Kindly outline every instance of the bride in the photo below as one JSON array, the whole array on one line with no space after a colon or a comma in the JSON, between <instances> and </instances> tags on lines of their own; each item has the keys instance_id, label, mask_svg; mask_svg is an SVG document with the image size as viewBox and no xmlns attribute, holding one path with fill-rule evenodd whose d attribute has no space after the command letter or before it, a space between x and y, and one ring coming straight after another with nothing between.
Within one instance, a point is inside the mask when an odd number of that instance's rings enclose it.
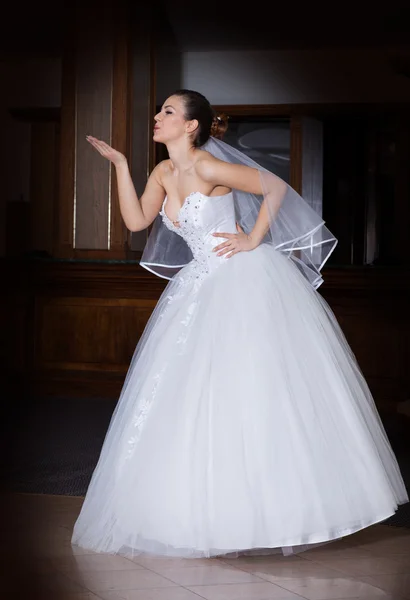
<instances>
[{"instance_id":1,"label":"bride","mask_svg":"<svg viewBox=\"0 0 410 600\"><path fill-rule=\"evenodd\" d=\"M319 217L298 194L283 181L219 139L227 127L200 93L181 89L168 98L155 118L154 140L167 146L169 157L154 168L141 198L137 197L125 157L102 141L88 135L89 144L115 165L122 217L129 230L140 231L154 224L140 264L169 281L138 343L80 514L74 528L72 543L96 551L129 555L141 553L187 557L207 557L229 553L278 551L288 554L347 535L390 517L408 498L399 468L366 382L330 308L316 291L322 280L320 270L337 242Z\"/></svg>"}]
</instances>

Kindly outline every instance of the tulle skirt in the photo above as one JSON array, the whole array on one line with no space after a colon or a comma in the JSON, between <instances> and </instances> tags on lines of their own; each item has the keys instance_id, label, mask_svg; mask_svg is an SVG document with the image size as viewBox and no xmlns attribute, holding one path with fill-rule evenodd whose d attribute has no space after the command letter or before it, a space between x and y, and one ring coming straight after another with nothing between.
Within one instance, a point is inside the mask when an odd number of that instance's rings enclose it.
<instances>
[{"instance_id":1,"label":"tulle skirt","mask_svg":"<svg viewBox=\"0 0 410 600\"><path fill-rule=\"evenodd\" d=\"M95 551L125 554L147 553L161 556L206 557L251 550L293 552L349 534L389 517L408 498L399 468L365 380L330 308L285 256L262 245L252 252L237 254L203 279L197 279L191 263L167 286L139 342L73 534L72 543Z\"/></svg>"}]
</instances>

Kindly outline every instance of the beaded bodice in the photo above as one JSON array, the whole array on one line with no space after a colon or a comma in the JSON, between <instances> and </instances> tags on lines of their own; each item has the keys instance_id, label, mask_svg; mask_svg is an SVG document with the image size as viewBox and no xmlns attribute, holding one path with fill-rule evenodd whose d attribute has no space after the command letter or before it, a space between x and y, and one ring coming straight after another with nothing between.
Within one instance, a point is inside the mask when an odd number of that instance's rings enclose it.
<instances>
[{"instance_id":1,"label":"beaded bodice","mask_svg":"<svg viewBox=\"0 0 410 600\"><path fill-rule=\"evenodd\" d=\"M171 221L165 211L167 198L165 198L160 214L166 227L182 237L188 245L193 255L193 260L189 265L189 272L200 279L227 259L223 256L219 257L212 251L214 247L222 243L224 239L211 235L216 232L237 233L233 197L232 193L214 197L207 196L199 192L193 192L185 200L178 213L177 222Z\"/></svg>"}]
</instances>

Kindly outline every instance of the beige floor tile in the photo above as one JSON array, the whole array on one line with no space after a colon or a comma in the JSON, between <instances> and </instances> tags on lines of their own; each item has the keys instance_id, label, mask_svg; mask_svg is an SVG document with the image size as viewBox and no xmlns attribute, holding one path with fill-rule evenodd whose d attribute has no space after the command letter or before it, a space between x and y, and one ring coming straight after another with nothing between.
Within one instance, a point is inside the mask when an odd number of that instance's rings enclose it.
<instances>
[{"instance_id":1,"label":"beige floor tile","mask_svg":"<svg viewBox=\"0 0 410 600\"><path fill-rule=\"evenodd\" d=\"M376 556L372 556L368 558L361 558L363 557L345 559L341 558L328 559L324 564L333 569L344 573L351 576L390 574L401 573L403 574L409 572L410 568L410 557L408 562L405 560L401 561L395 559Z\"/></svg>"},{"instance_id":2,"label":"beige floor tile","mask_svg":"<svg viewBox=\"0 0 410 600\"><path fill-rule=\"evenodd\" d=\"M26 532L26 539L27 545L31 545L34 547L51 547L57 544L59 545L70 546L70 535L65 528L47 523L41 526L34 531L30 531Z\"/></svg>"},{"instance_id":3,"label":"beige floor tile","mask_svg":"<svg viewBox=\"0 0 410 600\"><path fill-rule=\"evenodd\" d=\"M79 582L82 586L98 594L99 591L111 591L131 589L144 589L176 586L176 584L160 575L141 568L133 570L124 570L120 571L116 570L104 571L100 572L92 571L83 572L75 575L75 580ZM74 578L73 573L69 576Z\"/></svg>"},{"instance_id":4,"label":"beige floor tile","mask_svg":"<svg viewBox=\"0 0 410 600\"><path fill-rule=\"evenodd\" d=\"M181 558L172 558L144 556L135 556L132 561L146 568L155 572L160 573L165 569L174 568L187 568L203 566L215 566L224 564L221 560L208 558L199 559Z\"/></svg>"},{"instance_id":5,"label":"beige floor tile","mask_svg":"<svg viewBox=\"0 0 410 600\"><path fill-rule=\"evenodd\" d=\"M351 559L360 558L368 558L372 556L372 552L368 549L358 546L347 546L343 548L333 548L329 545L327 548L307 550L297 556L306 560L316 561L319 560L322 562L334 559L335 558L346 558L344 559L353 558Z\"/></svg>"},{"instance_id":6,"label":"beige floor tile","mask_svg":"<svg viewBox=\"0 0 410 600\"><path fill-rule=\"evenodd\" d=\"M360 580L347 576L340 576L335 578L308 577L304 578L286 579L280 582L281 587L293 592L309 600L328 600L348 598L360 598L363 596L384 596L387 594L370 582L365 582L360 577Z\"/></svg>"},{"instance_id":7,"label":"beige floor tile","mask_svg":"<svg viewBox=\"0 0 410 600\"><path fill-rule=\"evenodd\" d=\"M410 574L387 574L381 575L375 575L363 577L360 577L360 580L374 586L376 586L385 592L394 596L410 599Z\"/></svg>"},{"instance_id":8,"label":"beige floor tile","mask_svg":"<svg viewBox=\"0 0 410 600\"><path fill-rule=\"evenodd\" d=\"M52 562L56 570L65 572L76 571L80 572L87 571L126 570L130 570L143 569L143 567L128 559L118 556L106 554L95 554L93 555L82 555L67 557L56 558Z\"/></svg>"},{"instance_id":9,"label":"beige floor tile","mask_svg":"<svg viewBox=\"0 0 410 600\"><path fill-rule=\"evenodd\" d=\"M369 551L373 553L381 554L410 552L410 530L405 530L403 527L402 533L388 538L387 537L378 539L370 540L361 544L358 547Z\"/></svg>"},{"instance_id":10,"label":"beige floor tile","mask_svg":"<svg viewBox=\"0 0 410 600\"><path fill-rule=\"evenodd\" d=\"M381 524L370 527L344 538L295 555L287 556L277 554L254 557L199 559L161 558L138 556L132 559L94 552L71 545L72 529L83 503L83 498L17 494L13 500L19 518L9 519L0 550L0 554L9 562L10 544L17 548L21 535L21 548L27 548L27 552L22 554L20 566L26 575L32 572L33 582L38 582L47 593L44 600L193 600L201 598L209 600L340 600L353 598L363 600L410 600L410 541L410 531ZM19 581L19 574L10 573L14 583Z\"/></svg>"},{"instance_id":11,"label":"beige floor tile","mask_svg":"<svg viewBox=\"0 0 410 600\"><path fill-rule=\"evenodd\" d=\"M250 556L241 556L237 558L227 559L219 559L220 561L230 565L241 569L243 565L273 564L284 564L288 565L296 563L299 564L307 561L303 558L303 554L299 555L295 555L285 556L281 554L274 554L270 555Z\"/></svg>"},{"instance_id":12,"label":"beige floor tile","mask_svg":"<svg viewBox=\"0 0 410 600\"><path fill-rule=\"evenodd\" d=\"M188 590L181 587L174 587L172 588L163 588L139 590L125 590L114 592L99 592L101 600L200 600L199 596Z\"/></svg>"},{"instance_id":13,"label":"beige floor tile","mask_svg":"<svg viewBox=\"0 0 410 600\"><path fill-rule=\"evenodd\" d=\"M180 585L185 586L201 585L222 584L247 583L258 582L259 578L247 572L225 565L219 566L210 566L191 568L174 568L162 571L163 576Z\"/></svg>"},{"instance_id":14,"label":"beige floor tile","mask_svg":"<svg viewBox=\"0 0 410 600\"><path fill-rule=\"evenodd\" d=\"M372 551L374 548L378 548L381 544L389 547L403 544L403 538L410 538L410 532L402 528L398 528L382 525L376 525L364 529L360 531L345 537L338 541L327 543L323 545L301 553L300 556L308 556L317 553L341 552L345 553L349 551L356 555L360 552Z\"/></svg>"},{"instance_id":15,"label":"beige floor tile","mask_svg":"<svg viewBox=\"0 0 410 600\"><path fill-rule=\"evenodd\" d=\"M379 539L384 537L388 538L392 538L394 536L402 536L404 531L403 528L394 526L380 524L375 526L365 529L354 535L360 535L360 533L371 535Z\"/></svg>"},{"instance_id":16,"label":"beige floor tile","mask_svg":"<svg viewBox=\"0 0 410 600\"><path fill-rule=\"evenodd\" d=\"M54 600L101 600L101 597L96 595L91 592L84 592L86 593L72 594L65 594L62 596L57 596L59 597Z\"/></svg>"},{"instance_id":17,"label":"beige floor tile","mask_svg":"<svg viewBox=\"0 0 410 600\"><path fill-rule=\"evenodd\" d=\"M351 547L355 547L356 544L353 542L352 535L347 537L334 539L334 540L325 541L321 543L316 544L312 547L302 551L299 555L302 555L308 552L312 552L330 549L335 550L345 549Z\"/></svg>"},{"instance_id":18,"label":"beige floor tile","mask_svg":"<svg viewBox=\"0 0 410 600\"><path fill-rule=\"evenodd\" d=\"M26 600L31 600L34 596L37 600L37 598L41 598L41 600L101 600L101 597L94 594L88 591L79 593L62 592L50 591L41 588L41 593L37 590L31 589L24 595L20 595L17 597ZM5 600L8 596L4 596Z\"/></svg>"},{"instance_id":19,"label":"beige floor tile","mask_svg":"<svg viewBox=\"0 0 410 600\"><path fill-rule=\"evenodd\" d=\"M201 597L207 600L301 600L299 596L274 584L266 582L261 583L243 584L210 585L206 586L189 586L189 589Z\"/></svg>"},{"instance_id":20,"label":"beige floor tile","mask_svg":"<svg viewBox=\"0 0 410 600\"><path fill-rule=\"evenodd\" d=\"M89 549L79 547L74 545L69 545L71 546L67 547L67 552L71 552L71 554L77 556L94 555L98 555L98 553L93 551Z\"/></svg>"},{"instance_id":21,"label":"beige floor tile","mask_svg":"<svg viewBox=\"0 0 410 600\"><path fill-rule=\"evenodd\" d=\"M252 557L246 558L246 557L235 559L227 559L222 563L241 570L250 571L259 567L270 566L279 566L283 565L287 566L294 565L310 564L311 561L306 561L300 558L293 557L282 560L272 557L263 557Z\"/></svg>"},{"instance_id":22,"label":"beige floor tile","mask_svg":"<svg viewBox=\"0 0 410 600\"><path fill-rule=\"evenodd\" d=\"M366 596L360 597L360 600L404 600L403 597L396 596L390 595L380 596L379 594L378 596L370 595L371 596Z\"/></svg>"},{"instance_id":23,"label":"beige floor tile","mask_svg":"<svg viewBox=\"0 0 410 600\"><path fill-rule=\"evenodd\" d=\"M31 560L25 560L24 565L25 571L29 573L33 573L37 575L41 575L50 573L54 573L56 570L52 560L48 558L35 558Z\"/></svg>"},{"instance_id":24,"label":"beige floor tile","mask_svg":"<svg viewBox=\"0 0 410 600\"><path fill-rule=\"evenodd\" d=\"M394 558L402 556L410 556L410 546L406 545L402 547L397 547L393 548L380 546L376 546L371 550L370 554L375 557L384 558L382 557Z\"/></svg>"},{"instance_id":25,"label":"beige floor tile","mask_svg":"<svg viewBox=\"0 0 410 600\"><path fill-rule=\"evenodd\" d=\"M25 539L25 548L29 549L31 553L39 558L65 556L63 557L86 555L94 555L98 554L90 550L71 545L70 539L63 536L55 535L49 535L49 533L43 529L43 531L38 532L34 537Z\"/></svg>"},{"instance_id":26,"label":"beige floor tile","mask_svg":"<svg viewBox=\"0 0 410 600\"><path fill-rule=\"evenodd\" d=\"M64 574L60 573L49 573L43 575L38 579L39 583L45 590L49 590L57 594L63 592L72 593L70 594L85 592L89 591L86 586L77 581L75 581Z\"/></svg>"},{"instance_id":27,"label":"beige floor tile","mask_svg":"<svg viewBox=\"0 0 410 600\"><path fill-rule=\"evenodd\" d=\"M55 543L51 545L41 545L41 543L36 545L35 553L36 553L38 557L57 558L61 558L65 557L97 555L98 553L80 548L75 547L65 543Z\"/></svg>"},{"instance_id":28,"label":"beige floor tile","mask_svg":"<svg viewBox=\"0 0 410 600\"><path fill-rule=\"evenodd\" d=\"M281 580L307 577L331 578L340 577L340 572L334 569L328 565L316 563L309 561L294 561L291 563L263 563L246 565L243 569L265 580L280 584Z\"/></svg>"},{"instance_id":29,"label":"beige floor tile","mask_svg":"<svg viewBox=\"0 0 410 600\"><path fill-rule=\"evenodd\" d=\"M402 535L404 529L380 524L372 526L368 527L348 536L341 538L345 541L354 544L360 544L364 542L362 541L367 541L375 539L379 540L384 539L391 539L397 535Z\"/></svg>"},{"instance_id":30,"label":"beige floor tile","mask_svg":"<svg viewBox=\"0 0 410 600\"><path fill-rule=\"evenodd\" d=\"M404 552L406 553L398 554L393 554L389 555L391 559L393 559L398 562L399 562L408 566L408 572L410 572L410 552Z\"/></svg>"}]
</instances>

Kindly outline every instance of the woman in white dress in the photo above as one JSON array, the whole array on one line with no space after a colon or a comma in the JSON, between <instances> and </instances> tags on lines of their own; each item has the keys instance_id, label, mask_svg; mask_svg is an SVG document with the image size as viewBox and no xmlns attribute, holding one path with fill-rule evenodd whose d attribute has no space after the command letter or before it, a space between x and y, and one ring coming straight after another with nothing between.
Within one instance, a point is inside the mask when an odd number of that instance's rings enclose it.
<instances>
[{"instance_id":1,"label":"woman in white dress","mask_svg":"<svg viewBox=\"0 0 410 600\"><path fill-rule=\"evenodd\" d=\"M265 549L288 554L350 534L387 518L408 498L399 468L365 380L330 308L315 289L322 282L320 270L336 242L319 216L287 184L217 138L227 126L215 116L209 102L198 92L180 90L168 98L155 118L154 141L165 144L170 157L154 168L141 199L137 197L125 157L100 140L88 136L89 143L116 167L121 212L126 226L133 231L143 230L155 222L140 264L169 281L137 346L74 532L72 543L99 552L129 554L147 553L164 556L205 557Z\"/></svg>"}]
</instances>

